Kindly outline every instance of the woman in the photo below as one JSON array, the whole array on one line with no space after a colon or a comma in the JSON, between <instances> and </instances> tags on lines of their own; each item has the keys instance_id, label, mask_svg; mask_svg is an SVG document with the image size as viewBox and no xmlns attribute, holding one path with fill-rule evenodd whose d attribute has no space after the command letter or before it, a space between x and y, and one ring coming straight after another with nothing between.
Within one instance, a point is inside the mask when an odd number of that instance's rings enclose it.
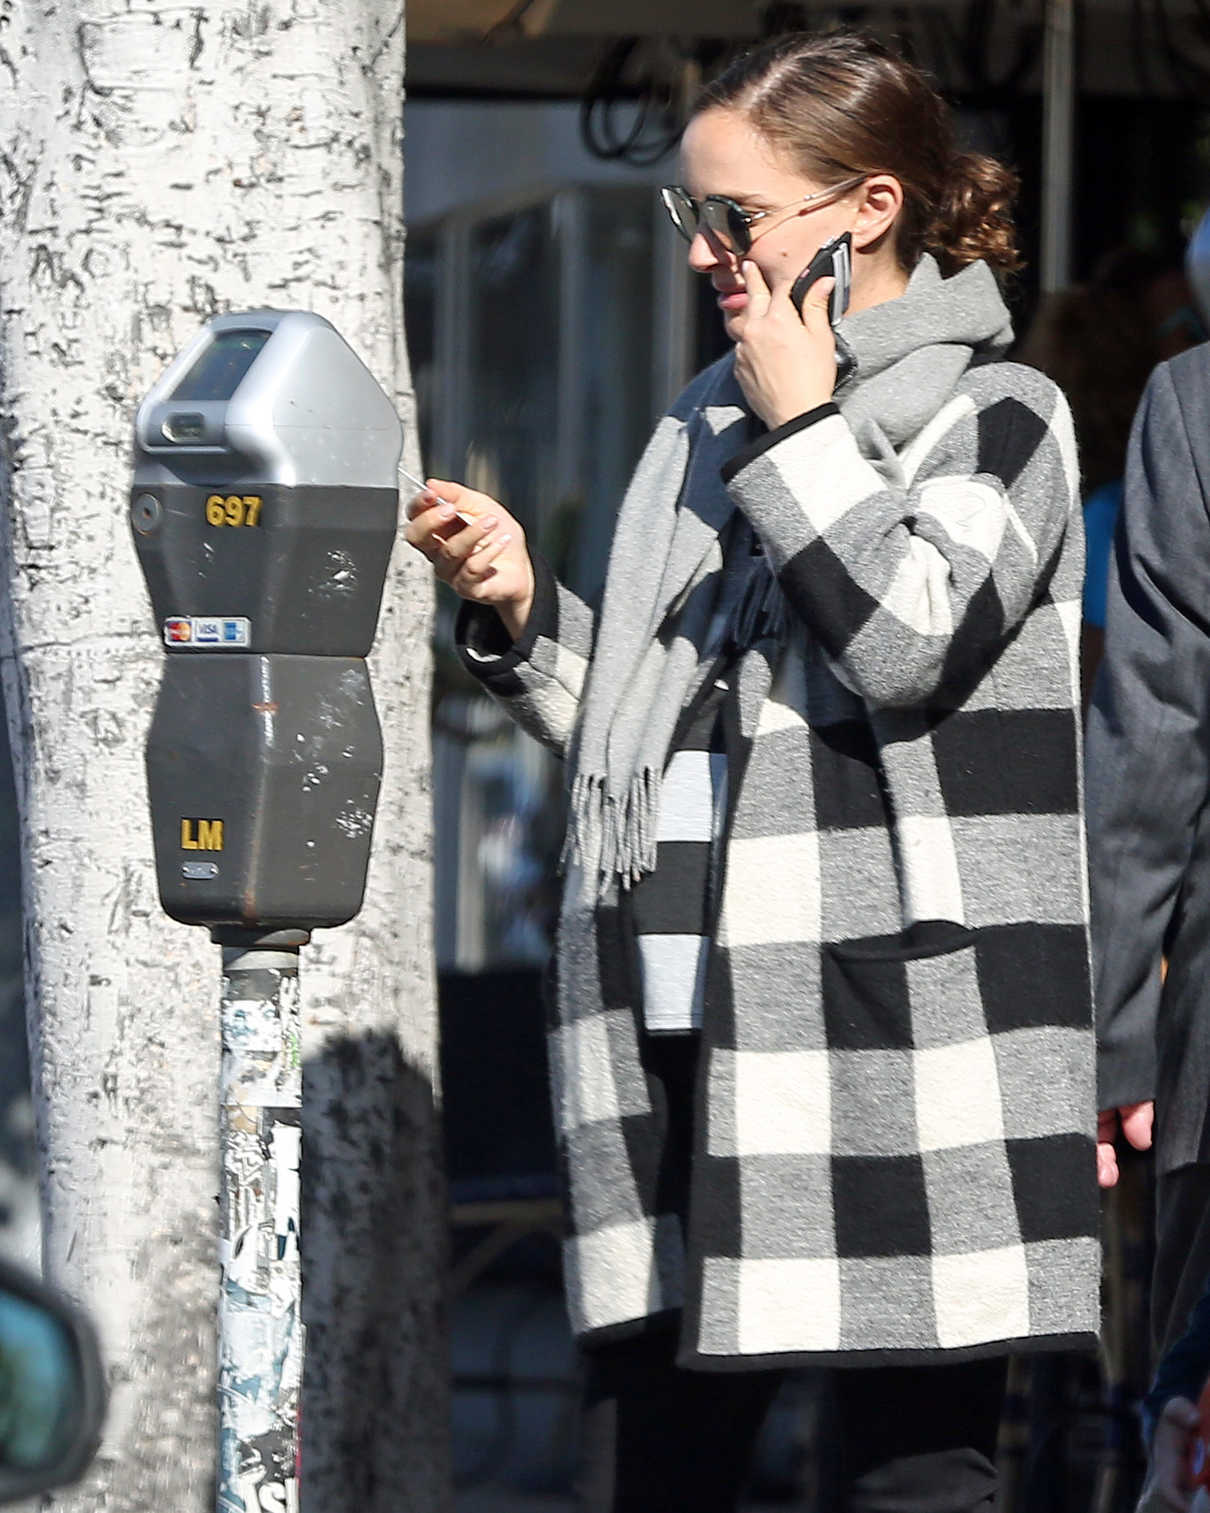
<instances>
[{"instance_id":1,"label":"woman","mask_svg":"<svg viewBox=\"0 0 1210 1513\"><path fill-rule=\"evenodd\" d=\"M733 1509L760 1422L785 1367L809 1363L859 1368L835 1372L840 1503L861 1512L990 1508L1006 1353L1091 1342L1097 1326L1092 1056L1079 792L1076 658L1082 549L1073 436L1062 396L1043 375L998 360L1012 333L992 270L1014 266L1006 172L954 148L945 106L919 73L868 38L798 35L761 47L707 88L683 136L683 185L665 193L696 270L711 279L733 351L697 378L658 425L621 508L599 615L558 584L498 503L444 480L412 502L408 538L467 601L459 626L465 663L526 727L567 759L570 807L551 1058L569 1217L564 1266L570 1311L588 1361L580 1507L591 1509ZM853 304L833 337L824 280L797 315L787 290L823 242L847 231L853 239Z\"/></svg>"}]
</instances>

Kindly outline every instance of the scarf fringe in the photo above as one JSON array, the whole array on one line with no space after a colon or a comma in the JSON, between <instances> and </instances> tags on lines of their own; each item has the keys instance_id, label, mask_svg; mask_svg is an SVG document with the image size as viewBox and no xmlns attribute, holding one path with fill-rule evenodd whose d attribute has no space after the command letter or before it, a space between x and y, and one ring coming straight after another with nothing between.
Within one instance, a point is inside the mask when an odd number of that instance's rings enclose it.
<instances>
[{"instance_id":1,"label":"scarf fringe","mask_svg":"<svg viewBox=\"0 0 1210 1513\"><path fill-rule=\"evenodd\" d=\"M616 878L629 888L655 869L661 772L648 764L632 776L621 799L606 792L607 777L602 774L578 774L571 787L567 833L559 866L564 871L571 865L597 872L601 896Z\"/></svg>"},{"instance_id":2,"label":"scarf fringe","mask_svg":"<svg viewBox=\"0 0 1210 1513\"><path fill-rule=\"evenodd\" d=\"M579 773L570 789L568 825L559 865L564 874L573 864L589 875L595 870L597 897L604 897L616 880L629 888L656 868L662 770L648 763L632 775L622 796L609 793L606 773ZM781 640L785 625L785 601L774 574L767 568L753 579L738 607L728 640L738 658L741 652L763 640Z\"/></svg>"}]
</instances>

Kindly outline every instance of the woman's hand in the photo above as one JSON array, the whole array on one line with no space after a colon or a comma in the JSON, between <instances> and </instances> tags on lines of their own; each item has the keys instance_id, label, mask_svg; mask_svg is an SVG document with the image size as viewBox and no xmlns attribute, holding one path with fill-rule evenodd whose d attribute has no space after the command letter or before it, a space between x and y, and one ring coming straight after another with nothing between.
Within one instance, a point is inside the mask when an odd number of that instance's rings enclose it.
<instances>
[{"instance_id":1,"label":"woman's hand","mask_svg":"<svg viewBox=\"0 0 1210 1513\"><path fill-rule=\"evenodd\" d=\"M1176 1396L1166 1403L1157 1422L1149 1459L1148 1472L1136 1513L1186 1513L1190 1509L1193 1490L1189 1477L1188 1460L1193 1436L1199 1424L1198 1408L1188 1399Z\"/></svg>"},{"instance_id":2,"label":"woman's hand","mask_svg":"<svg viewBox=\"0 0 1210 1513\"><path fill-rule=\"evenodd\" d=\"M462 598L495 607L512 640L518 639L529 617L534 593L534 573L521 526L495 499L452 481L429 478L425 492L413 496L407 506L406 540L431 562L438 577L449 584Z\"/></svg>"},{"instance_id":3,"label":"woman's hand","mask_svg":"<svg viewBox=\"0 0 1210 1513\"><path fill-rule=\"evenodd\" d=\"M748 300L742 332L736 346L735 373L746 397L756 413L771 430L831 400L836 382L835 340L828 316L828 300L835 281L829 278L819 280L808 292L800 318L788 295L789 285L772 293L755 263L747 259L742 265Z\"/></svg>"}]
</instances>

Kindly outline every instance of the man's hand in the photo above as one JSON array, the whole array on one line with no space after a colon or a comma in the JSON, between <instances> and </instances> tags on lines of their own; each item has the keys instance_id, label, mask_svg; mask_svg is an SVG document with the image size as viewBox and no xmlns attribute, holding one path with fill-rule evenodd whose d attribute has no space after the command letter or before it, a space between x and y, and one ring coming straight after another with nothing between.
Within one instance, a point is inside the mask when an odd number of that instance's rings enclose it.
<instances>
[{"instance_id":1,"label":"man's hand","mask_svg":"<svg viewBox=\"0 0 1210 1513\"><path fill-rule=\"evenodd\" d=\"M1188 1460L1192 1439L1199 1422L1198 1408L1188 1399L1177 1396L1166 1403L1157 1422L1146 1479L1136 1513L1187 1513L1191 1506L1193 1488L1189 1478Z\"/></svg>"},{"instance_id":2,"label":"man's hand","mask_svg":"<svg viewBox=\"0 0 1210 1513\"><path fill-rule=\"evenodd\" d=\"M1151 1148L1154 1116L1154 1101L1148 1101L1100 1111L1098 1115L1097 1148L1097 1173L1099 1185L1105 1189L1114 1186L1120 1177L1115 1144L1120 1125L1121 1132L1132 1147L1141 1151Z\"/></svg>"},{"instance_id":3,"label":"man's hand","mask_svg":"<svg viewBox=\"0 0 1210 1513\"><path fill-rule=\"evenodd\" d=\"M831 400L836 380L835 340L828 317L828 302L835 280L822 278L808 291L800 317L788 295L789 285L771 291L757 265L748 259L742 265L748 301L742 333L736 345L735 374L754 412L772 429Z\"/></svg>"}]
</instances>

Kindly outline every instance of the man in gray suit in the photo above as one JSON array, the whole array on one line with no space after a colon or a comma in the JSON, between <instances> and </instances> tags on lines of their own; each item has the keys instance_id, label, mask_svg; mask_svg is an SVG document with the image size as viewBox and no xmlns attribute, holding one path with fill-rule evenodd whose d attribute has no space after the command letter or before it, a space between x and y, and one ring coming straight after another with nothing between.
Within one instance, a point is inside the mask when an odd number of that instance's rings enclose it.
<instances>
[{"instance_id":1,"label":"man in gray suit","mask_svg":"<svg viewBox=\"0 0 1210 1513\"><path fill-rule=\"evenodd\" d=\"M1099 1178L1106 1187L1118 1179L1114 1140L1119 1130L1139 1149L1151 1144L1153 1108L1157 1165L1157 1249L1152 1298L1152 1331L1161 1351L1180 1334L1210 1275L1210 342L1157 366L1145 391L1132 431L1106 623L1106 651L1088 720L1087 795L1100 1065ZM1204 306L1210 307L1210 219L1207 215L1190 248L1189 274Z\"/></svg>"}]
</instances>

